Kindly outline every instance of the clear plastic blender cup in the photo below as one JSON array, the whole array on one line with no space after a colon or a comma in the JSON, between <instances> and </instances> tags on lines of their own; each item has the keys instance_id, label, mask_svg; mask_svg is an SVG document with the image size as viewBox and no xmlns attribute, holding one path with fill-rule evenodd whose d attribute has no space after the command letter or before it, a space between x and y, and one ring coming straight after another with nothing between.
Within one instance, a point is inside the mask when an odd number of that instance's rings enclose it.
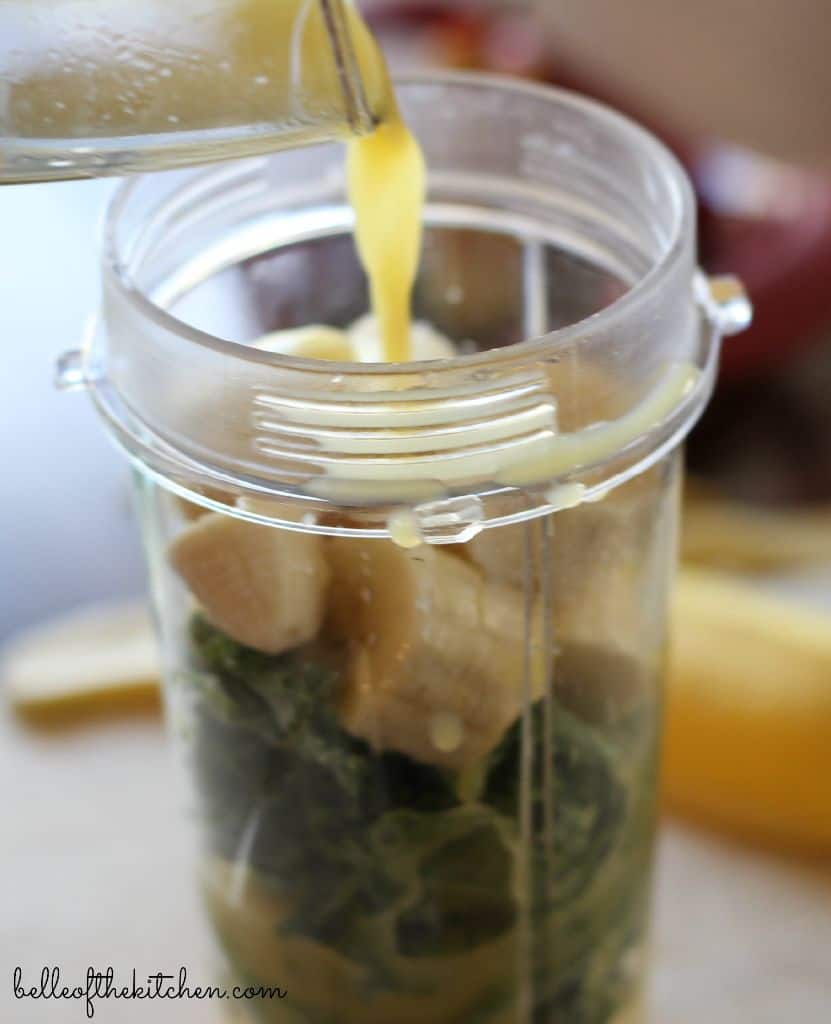
<instances>
[{"instance_id":1,"label":"clear plastic blender cup","mask_svg":"<svg viewBox=\"0 0 831 1024\"><path fill-rule=\"evenodd\" d=\"M349 0L146 0L131 4L116 0L0 0L0 183L121 174L239 157L369 131L384 111L385 77L382 58Z\"/></svg>"},{"instance_id":2,"label":"clear plastic blender cup","mask_svg":"<svg viewBox=\"0 0 831 1024\"><path fill-rule=\"evenodd\" d=\"M253 1019L354 1024L627 1022L641 1020L668 600L675 560L682 441L709 398L722 334L737 330L750 313L735 282L713 286L695 273L694 205L684 173L660 144L628 120L568 93L488 78L450 77L398 85L403 112L424 145L430 170L425 246L414 311L457 343L458 358L393 366L311 361L275 354L252 344L265 332L313 323L347 326L367 310L366 287L351 242L340 151L336 147L134 180L114 200L107 227L101 328L85 350L62 359L61 379L88 387L108 427L133 462L164 656L169 717L188 760L202 849L201 881L229 974L243 984L281 987L288 996L248 1002Z\"/></svg>"}]
</instances>

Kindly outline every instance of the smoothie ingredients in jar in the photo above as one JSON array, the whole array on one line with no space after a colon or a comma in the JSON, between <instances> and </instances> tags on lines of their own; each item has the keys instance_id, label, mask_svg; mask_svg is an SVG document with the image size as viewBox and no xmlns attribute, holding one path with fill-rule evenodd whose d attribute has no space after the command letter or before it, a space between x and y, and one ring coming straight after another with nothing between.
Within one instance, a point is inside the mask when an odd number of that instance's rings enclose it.
<instances>
[{"instance_id":1,"label":"smoothie ingredients in jar","mask_svg":"<svg viewBox=\"0 0 831 1024\"><path fill-rule=\"evenodd\" d=\"M309 573L307 587L330 605L317 633L317 602L297 595L306 610L299 644L276 655L239 643L240 628L205 587L204 572L177 550L177 565L207 600L191 617L188 687L194 710L193 757L206 852L205 887L208 905L234 968L248 981L285 987L299 1020L352 1022L489 1020L518 1021L523 992L517 957L526 956L536 1020L606 1022L635 999L643 937L655 765L656 720L653 667L615 646L584 642L576 630L552 666L535 640L540 675L553 673L554 687L524 710L523 594L489 579L460 553L433 551L426 561L385 541L327 540L309 537L330 573ZM270 613L259 624L269 647L285 646L285 632L272 629ZM530 801L531 833L523 834L522 807ZM281 532L243 522L252 535ZM531 756L532 777L523 777L522 757ZM250 605L246 636L259 612ZM284 567L272 562L276 589Z\"/></svg>"},{"instance_id":2,"label":"smoothie ingredients in jar","mask_svg":"<svg viewBox=\"0 0 831 1024\"><path fill-rule=\"evenodd\" d=\"M205 851L204 884L208 906L235 973L248 984L278 984L290 993L278 1011L259 1006L262 1019L362 1024L471 1021L610 1024L639 1001L654 809L662 632L647 604L669 530L651 528L672 516L676 475L663 466L604 499L526 525L488 531L465 545L400 547L391 540L305 534L207 512L186 524L169 555L193 599L179 688L192 708L192 758ZM534 552L535 578L525 580L519 560ZM292 510L272 504L272 513L286 521Z\"/></svg>"}]
</instances>

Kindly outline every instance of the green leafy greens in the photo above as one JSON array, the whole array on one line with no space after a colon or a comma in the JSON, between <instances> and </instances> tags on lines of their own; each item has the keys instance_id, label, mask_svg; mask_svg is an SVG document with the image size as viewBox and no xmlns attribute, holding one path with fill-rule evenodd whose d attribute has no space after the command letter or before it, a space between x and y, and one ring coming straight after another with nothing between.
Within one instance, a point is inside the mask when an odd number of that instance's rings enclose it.
<instances>
[{"instance_id":1,"label":"green leafy greens","mask_svg":"<svg viewBox=\"0 0 831 1024\"><path fill-rule=\"evenodd\" d=\"M274 927L321 944L366 968L370 985L393 991L404 986L400 964L465 954L516 935L525 885L531 922L536 1021L602 1024L627 993L628 981L621 966L641 931L652 806L632 806L630 794L644 788L634 776L655 769L633 746L631 723L618 743L565 707L536 705L529 715L533 776L530 792L531 860L520 872L520 787L524 723L515 723L486 764L477 800L462 802L454 776L395 753L378 753L340 728L335 709L341 679L331 656L312 648L275 658L241 647L196 614L191 625L195 771L200 811L211 853L231 863L244 862L284 899L289 911ZM550 750L553 761L550 792L546 792L543 759Z\"/></svg>"}]
</instances>

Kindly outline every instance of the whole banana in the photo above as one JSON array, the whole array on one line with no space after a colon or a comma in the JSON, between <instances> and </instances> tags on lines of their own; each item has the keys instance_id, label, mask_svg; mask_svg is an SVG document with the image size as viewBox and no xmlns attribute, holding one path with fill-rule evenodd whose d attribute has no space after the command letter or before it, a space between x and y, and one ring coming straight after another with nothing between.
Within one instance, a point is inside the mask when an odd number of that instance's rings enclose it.
<instances>
[{"instance_id":1,"label":"whole banana","mask_svg":"<svg viewBox=\"0 0 831 1024\"><path fill-rule=\"evenodd\" d=\"M831 617L761 593L752 586L711 572L686 568L681 572L675 595L667 704L667 729L664 766L665 794L669 807L755 838L794 848L818 851L831 851Z\"/></svg>"}]
</instances>

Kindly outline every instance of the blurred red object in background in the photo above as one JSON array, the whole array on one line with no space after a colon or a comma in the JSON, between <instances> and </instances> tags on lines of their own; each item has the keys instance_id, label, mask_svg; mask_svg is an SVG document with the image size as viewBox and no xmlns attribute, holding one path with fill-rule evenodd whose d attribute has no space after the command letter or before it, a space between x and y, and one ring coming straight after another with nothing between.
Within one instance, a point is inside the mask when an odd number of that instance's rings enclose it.
<instances>
[{"instance_id":1,"label":"blurred red object in background","mask_svg":"<svg viewBox=\"0 0 831 1024\"><path fill-rule=\"evenodd\" d=\"M778 369L823 338L822 328L831 324L831 290L826 283L831 275L831 181L714 142L678 139L666 126L654 124L620 98L605 91L575 68L551 59L544 33L527 9L460 3L404 1L372 4L370 9L380 33L419 29L425 36L430 61L438 65L489 70L537 79L571 88L616 107L645 124L673 149L688 169L699 197L700 261L708 273L734 272L744 281L755 307L754 326L725 345L722 364L722 381L739 381Z\"/></svg>"},{"instance_id":2,"label":"blurred red object in background","mask_svg":"<svg viewBox=\"0 0 831 1024\"><path fill-rule=\"evenodd\" d=\"M701 261L707 272L729 272L738 274L747 286L756 309L752 329L730 340L723 353L722 372L730 377L753 375L775 369L823 338L821 329L831 322L831 288L827 285L831 274L831 183L814 175L770 162L742 151L716 147L700 150L690 168L699 196Z\"/></svg>"}]
</instances>

